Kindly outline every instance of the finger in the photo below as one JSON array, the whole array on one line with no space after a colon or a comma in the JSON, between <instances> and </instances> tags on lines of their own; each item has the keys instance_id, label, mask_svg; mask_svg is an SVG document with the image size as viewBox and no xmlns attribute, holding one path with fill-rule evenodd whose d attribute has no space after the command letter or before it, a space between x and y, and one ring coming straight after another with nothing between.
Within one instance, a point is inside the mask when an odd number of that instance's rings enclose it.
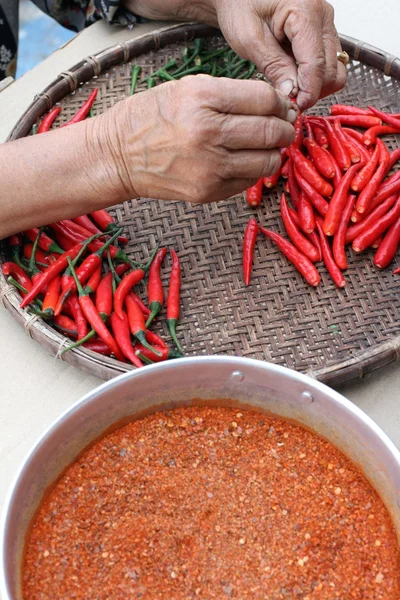
<instances>
[{"instance_id":1,"label":"finger","mask_svg":"<svg viewBox=\"0 0 400 600\"><path fill-rule=\"evenodd\" d=\"M326 62L324 41L322 36L323 26L321 15L314 11L311 15L304 12L295 10L289 16L284 25L284 31L292 45L293 54L298 64L298 78L297 78L299 90L297 97L297 103L301 111L314 105L319 98L324 79Z\"/></svg>"},{"instance_id":2,"label":"finger","mask_svg":"<svg viewBox=\"0 0 400 600\"><path fill-rule=\"evenodd\" d=\"M254 62L263 74L271 81L275 88L279 89L285 96L295 96L298 90L297 81L297 69L294 58L288 54L274 36L265 21L255 15L250 19L246 19L246 22L242 24L241 31L250 31L251 35L246 35L245 44L234 40L235 48L239 47L238 51L240 55Z\"/></svg>"},{"instance_id":3,"label":"finger","mask_svg":"<svg viewBox=\"0 0 400 600\"><path fill-rule=\"evenodd\" d=\"M322 87L320 97L326 97L342 89L346 82L347 77L345 65L337 59L337 53L342 51L340 40L335 28L333 26L333 30L327 33L325 38L327 74Z\"/></svg>"},{"instance_id":4,"label":"finger","mask_svg":"<svg viewBox=\"0 0 400 600\"><path fill-rule=\"evenodd\" d=\"M281 158L280 151L276 149L270 150L240 150L229 152L226 160L219 173L221 179L246 178L254 178L258 179L262 177L267 177L273 174L279 169L281 162Z\"/></svg>"},{"instance_id":5,"label":"finger","mask_svg":"<svg viewBox=\"0 0 400 600\"><path fill-rule=\"evenodd\" d=\"M289 146L294 140L295 134L294 127L288 122L273 116L270 117L228 115L223 115L221 123L219 127L219 143L225 148L234 150L249 149L264 149L283 148Z\"/></svg>"},{"instance_id":6,"label":"finger","mask_svg":"<svg viewBox=\"0 0 400 600\"><path fill-rule=\"evenodd\" d=\"M334 10L332 6L327 3L325 11L323 31L323 38L325 46L325 54L326 64L325 75L321 91L320 97L325 97L340 90L344 87L346 80L346 69L342 62L338 61L337 57L337 53L342 51L339 37L334 24Z\"/></svg>"},{"instance_id":7,"label":"finger","mask_svg":"<svg viewBox=\"0 0 400 600\"><path fill-rule=\"evenodd\" d=\"M206 101L209 108L213 108L219 112L230 114L264 116L272 115L291 122L297 117L297 109L290 100L264 81L254 80L234 80L227 78L214 78L207 76L195 76L189 80L188 85L189 94L197 93L201 100Z\"/></svg>"},{"instance_id":8,"label":"finger","mask_svg":"<svg viewBox=\"0 0 400 600\"><path fill-rule=\"evenodd\" d=\"M237 195L243 192L247 189L253 186L258 182L258 178L236 178L223 181L216 191L212 192L206 199L201 199L201 203L205 203L226 200L233 196ZM194 198L190 201L195 202L199 202L199 199Z\"/></svg>"}]
</instances>

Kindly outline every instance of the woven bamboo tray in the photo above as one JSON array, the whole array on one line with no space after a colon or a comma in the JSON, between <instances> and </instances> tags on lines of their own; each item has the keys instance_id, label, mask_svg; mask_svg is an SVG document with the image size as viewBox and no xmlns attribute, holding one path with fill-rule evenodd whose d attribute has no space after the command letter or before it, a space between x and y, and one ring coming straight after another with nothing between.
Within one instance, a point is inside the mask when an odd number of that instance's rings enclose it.
<instances>
[{"instance_id":1,"label":"woven bamboo tray","mask_svg":"<svg viewBox=\"0 0 400 600\"><path fill-rule=\"evenodd\" d=\"M182 318L177 332L188 355L233 354L266 360L292 368L332 385L358 378L399 358L400 352L400 278L395 279L390 268L381 272L372 265L372 254L351 255L344 292L336 288L321 265L322 285L312 290L274 246L261 237L257 242L252 283L248 289L243 286L241 271L243 231L250 216L255 214L261 223L282 232L278 206L279 188L269 194L258 210L248 207L242 196L218 204L194 205L139 198L115 207L110 211L124 227L131 240L129 250L136 259L145 259L158 240L164 246L173 247L178 251L182 266ZM211 49L225 43L219 32L207 26L190 24L168 28L126 43L122 43L85 59L61 75L36 98L10 134L10 141L28 135L34 123L57 102L63 107L57 125L69 119L94 87L100 88L94 111L99 114L129 94L132 62L143 66L142 76L160 67L172 57L180 57L182 47L195 37L206 37ZM331 103L371 104L400 113L400 60L351 38L341 37L342 44L351 57L346 90L318 103L312 113L326 114ZM43 321L19 309L20 296L0 273L0 291L4 305L33 338L46 347L51 354L60 357L60 351L69 341ZM111 358L104 357L87 350L78 349L64 354L63 359L105 380L132 368ZM155 328L168 339L166 326L162 317ZM396 146L396 138L388 136L386 140L392 149ZM164 282L168 282L169 270L167 265L163 270ZM6 259L3 247L0 262Z\"/></svg>"}]
</instances>

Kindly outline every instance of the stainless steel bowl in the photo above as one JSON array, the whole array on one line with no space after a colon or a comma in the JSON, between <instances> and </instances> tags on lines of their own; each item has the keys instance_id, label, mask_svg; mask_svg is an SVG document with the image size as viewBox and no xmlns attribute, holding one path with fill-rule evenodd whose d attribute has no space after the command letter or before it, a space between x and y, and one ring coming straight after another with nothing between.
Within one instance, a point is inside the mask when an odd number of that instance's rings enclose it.
<instances>
[{"instance_id":1,"label":"stainless steel bowl","mask_svg":"<svg viewBox=\"0 0 400 600\"><path fill-rule=\"evenodd\" d=\"M21 596L20 582L22 552L27 529L45 490L88 444L113 425L126 418L203 401L223 405L256 407L282 417L293 419L328 439L359 465L381 496L392 516L400 542L400 453L389 439L369 417L338 393L308 377L278 366L244 358L215 356L190 358L162 363L127 373L100 386L72 406L44 433L23 464L9 494L2 519L0 557L1 572L0 593L2 600L19 600Z\"/></svg>"}]
</instances>

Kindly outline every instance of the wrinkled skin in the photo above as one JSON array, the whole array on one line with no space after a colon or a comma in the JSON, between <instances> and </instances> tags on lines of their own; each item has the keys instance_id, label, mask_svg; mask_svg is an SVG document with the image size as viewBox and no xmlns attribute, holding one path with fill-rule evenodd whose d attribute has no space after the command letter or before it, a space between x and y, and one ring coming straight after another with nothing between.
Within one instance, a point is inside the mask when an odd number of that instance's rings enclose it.
<instances>
[{"instance_id":1,"label":"wrinkled skin","mask_svg":"<svg viewBox=\"0 0 400 600\"><path fill-rule=\"evenodd\" d=\"M232 48L243 57L252 60L271 81L286 94L296 95L299 107L303 110L315 104L319 97L324 97L342 88L346 80L345 66L337 60L337 52L341 50L339 39L334 24L334 12L332 6L324 0L126 0L127 7L134 12L148 18L198 20L219 27Z\"/></svg>"},{"instance_id":2,"label":"wrinkled skin","mask_svg":"<svg viewBox=\"0 0 400 600\"><path fill-rule=\"evenodd\" d=\"M103 154L116 163L119 180L112 184L122 190L120 195L128 198L133 196L156 197L168 200L187 200L193 202L206 202L224 199L242 191L263 176L268 176L275 172L280 164L279 148L291 144L294 138L293 123L298 113L290 100L263 81L243 81L199 75L187 77L179 81L167 83L127 99L102 115L88 122L91 128L88 134L101 143Z\"/></svg>"}]
</instances>

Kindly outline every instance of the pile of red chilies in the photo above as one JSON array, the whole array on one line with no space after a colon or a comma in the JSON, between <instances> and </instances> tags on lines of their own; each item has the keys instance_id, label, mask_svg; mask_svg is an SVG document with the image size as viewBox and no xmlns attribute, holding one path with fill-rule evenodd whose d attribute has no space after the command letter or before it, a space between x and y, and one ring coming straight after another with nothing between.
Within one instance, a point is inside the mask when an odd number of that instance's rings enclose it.
<instances>
[{"instance_id":1,"label":"pile of red chilies","mask_svg":"<svg viewBox=\"0 0 400 600\"><path fill-rule=\"evenodd\" d=\"M170 334L179 352L169 348L161 337L148 328L161 311L165 299L160 272L167 248L155 249L147 265L140 265L130 260L119 246L129 242L110 215L103 209L87 215L49 225L46 232L41 228L34 228L8 238L12 261L3 264L3 272L10 283L19 289L22 297L21 308L27 307L33 313L45 319L63 334L76 341L65 348L63 353L80 346L101 354L114 357L123 362L129 361L136 366L181 357L183 352L176 335L176 327L179 318L181 271L179 259L175 251L171 249L172 265L167 301L167 322ZM97 93L97 88L70 121L63 126L82 121L89 114ZM42 121L37 133L47 132L62 108L56 106ZM149 308L134 291L134 287L146 277L149 272L147 288Z\"/></svg>"},{"instance_id":2,"label":"pile of red chilies","mask_svg":"<svg viewBox=\"0 0 400 600\"><path fill-rule=\"evenodd\" d=\"M340 289L347 285L343 273L347 268L346 246L351 245L356 254L375 247L374 265L380 268L386 268L395 257L400 241L400 170L389 176L391 170L400 158L400 148L390 153L380 136L400 133L400 114L389 114L372 107L366 109L344 105L333 105L330 117L299 115L295 125L296 134L294 144L281 151L281 167L273 176L259 180L255 186L247 190L248 205L259 206L264 186L268 189L275 187L282 178L286 179L285 192L290 196L291 206L284 192L281 197L280 206L281 217L290 242L279 234L259 225L254 218L250 219L245 232L243 252L243 271L245 284L249 286L255 243L259 231L274 242L280 250L295 266L310 285L318 286L322 278L314 264L322 260L334 282ZM400 273L400 268L393 273Z\"/></svg>"}]
</instances>

